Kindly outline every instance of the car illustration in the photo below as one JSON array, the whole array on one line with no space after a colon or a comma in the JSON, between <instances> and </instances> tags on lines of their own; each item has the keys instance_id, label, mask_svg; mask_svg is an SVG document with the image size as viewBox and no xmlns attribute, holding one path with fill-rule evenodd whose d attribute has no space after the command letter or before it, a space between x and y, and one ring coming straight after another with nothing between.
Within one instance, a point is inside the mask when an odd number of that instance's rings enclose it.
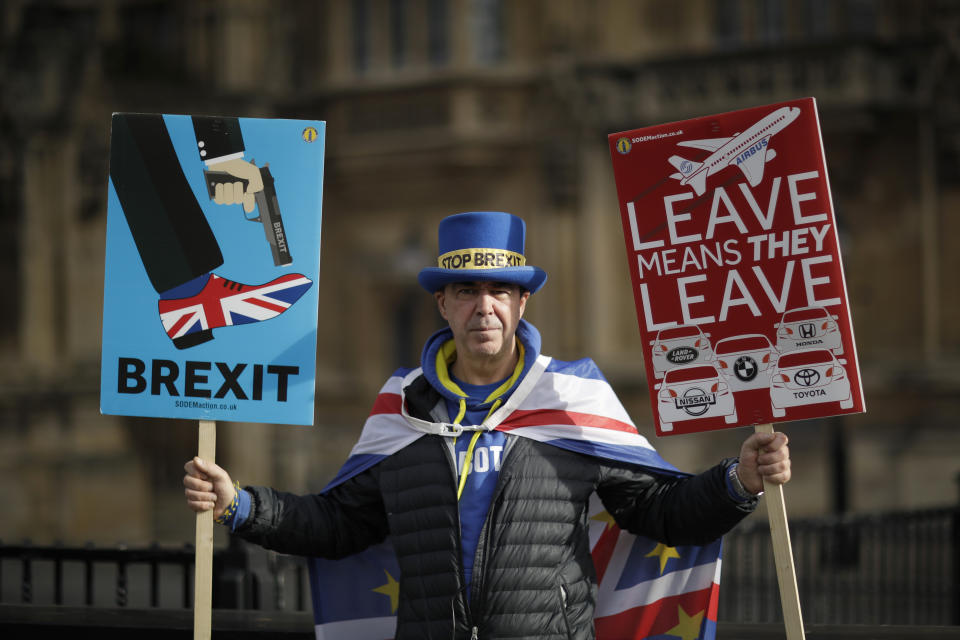
<instances>
[{"instance_id":1,"label":"car illustration","mask_svg":"<svg viewBox=\"0 0 960 640\"><path fill-rule=\"evenodd\" d=\"M733 391L770 388L770 373L772 366L777 359L778 354L767 336L762 334L747 334L725 338L717 342L713 347L715 360L718 369L725 377Z\"/></svg>"},{"instance_id":2,"label":"car illustration","mask_svg":"<svg viewBox=\"0 0 960 640\"><path fill-rule=\"evenodd\" d=\"M712 361L713 355L709 338L710 333L703 333L696 325L684 325L660 330L655 339L650 342L651 348L651 355L655 378L662 378L665 371L680 366L705 363Z\"/></svg>"},{"instance_id":3,"label":"car illustration","mask_svg":"<svg viewBox=\"0 0 960 640\"><path fill-rule=\"evenodd\" d=\"M839 402L842 409L850 409L853 405L850 382L844 366L845 360L839 359L828 349L811 349L794 351L780 356L772 371L770 389L772 410L774 417L784 417L786 407L801 406L824 403Z\"/></svg>"},{"instance_id":4,"label":"car illustration","mask_svg":"<svg viewBox=\"0 0 960 640\"><path fill-rule=\"evenodd\" d=\"M738 420L733 395L729 386L713 363L709 364L680 366L666 371L663 382L655 384L655 390L658 390L658 413L662 433L672 431L674 422L703 418L722 417L727 424L734 424Z\"/></svg>"},{"instance_id":5,"label":"car illustration","mask_svg":"<svg viewBox=\"0 0 960 640\"><path fill-rule=\"evenodd\" d=\"M822 307L815 306L788 310L784 313L780 322L773 325L777 330L777 350L781 353L802 349L813 348L828 348L837 356L844 354L838 322L838 316L831 314Z\"/></svg>"}]
</instances>

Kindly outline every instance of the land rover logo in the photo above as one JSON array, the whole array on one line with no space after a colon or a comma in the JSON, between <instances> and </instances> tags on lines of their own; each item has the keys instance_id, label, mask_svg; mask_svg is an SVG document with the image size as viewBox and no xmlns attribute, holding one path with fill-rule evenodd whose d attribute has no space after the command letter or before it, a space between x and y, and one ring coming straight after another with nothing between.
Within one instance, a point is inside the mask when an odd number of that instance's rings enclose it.
<instances>
[{"instance_id":1,"label":"land rover logo","mask_svg":"<svg viewBox=\"0 0 960 640\"><path fill-rule=\"evenodd\" d=\"M666 355L666 359L670 362L678 365L691 363L696 360L698 356L698 352L694 347L682 346L670 350Z\"/></svg>"},{"instance_id":2,"label":"land rover logo","mask_svg":"<svg viewBox=\"0 0 960 640\"><path fill-rule=\"evenodd\" d=\"M798 371L794 377L794 381L801 386L809 387L819 382L820 378L819 372L813 369L806 368Z\"/></svg>"},{"instance_id":3,"label":"land rover logo","mask_svg":"<svg viewBox=\"0 0 960 640\"><path fill-rule=\"evenodd\" d=\"M734 364L733 370L736 377L741 381L748 382L754 380L757 376L759 369L755 360L751 356L744 355L737 359Z\"/></svg>"},{"instance_id":4,"label":"land rover logo","mask_svg":"<svg viewBox=\"0 0 960 640\"><path fill-rule=\"evenodd\" d=\"M800 336L805 339L811 338L816 335L816 326L812 323L803 323L805 324L800 324L798 328Z\"/></svg>"},{"instance_id":5,"label":"land rover logo","mask_svg":"<svg viewBox=\"0 0 960 640\"><path fill-rule=\"evenodd\" d=\"M704 415L709 409L711 405L716 404L716 395L713 393L709 393L697 387L691 387L686 390L682 397L675 398L675 404L678 409L682 409L688 414L692 416L697 417Z\"/></svg>"}]
</instances>

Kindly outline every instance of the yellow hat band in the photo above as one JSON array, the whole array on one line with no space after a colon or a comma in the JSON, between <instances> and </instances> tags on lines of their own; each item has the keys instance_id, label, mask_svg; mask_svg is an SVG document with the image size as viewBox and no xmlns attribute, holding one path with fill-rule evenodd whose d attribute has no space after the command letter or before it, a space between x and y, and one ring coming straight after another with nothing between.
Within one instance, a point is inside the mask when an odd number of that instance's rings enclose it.
<instances>
[{"instance_id":1,"label":"yellow hat band","mask_svg":"<svg viewBox=\"0 0 960 640\"><path fill-rule=\"evenodd\" d=\"M525 257L521 254L503 249L479 248L468 248L451 251L440 255L437 266L446 269L490 269L525 266Z\"/></svg>"}]
</instances>

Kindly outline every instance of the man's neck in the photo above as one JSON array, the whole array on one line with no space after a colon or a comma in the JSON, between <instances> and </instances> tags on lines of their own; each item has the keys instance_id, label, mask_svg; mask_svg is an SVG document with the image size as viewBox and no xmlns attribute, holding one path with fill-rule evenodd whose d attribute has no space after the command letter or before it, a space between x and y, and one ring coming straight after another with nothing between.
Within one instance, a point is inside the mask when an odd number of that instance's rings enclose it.
<instances>
[{"instance_id":1,"label":"man's neck","mask_svg":"<svg viewBox=\"0 0 960 640\"><path fill-rule=\"evenodd\" d=\"M516 367L519 355L515 343L510 353L504 357L476 358L465 358L458 352L456 360L452 364L451 371L452 375L462 381L474 385L485 385L502 381L511 375Z\"/></svg>"}]
</instances>

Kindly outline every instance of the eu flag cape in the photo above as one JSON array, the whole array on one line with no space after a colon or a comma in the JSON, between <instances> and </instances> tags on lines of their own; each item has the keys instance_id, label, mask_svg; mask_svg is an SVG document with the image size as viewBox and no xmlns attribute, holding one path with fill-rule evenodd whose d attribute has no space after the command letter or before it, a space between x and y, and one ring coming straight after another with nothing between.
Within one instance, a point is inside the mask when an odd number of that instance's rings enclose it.
<instances>
[{"instance_id":1,"label":"eu flag cape","mask_svg":"<svg viewBox=\"0 0 960 640\"><path fill-rule=\"evenodd\" d=\"M595 494L591 500L589 534L598 581L598 599L594 617L598 640L651 639L712 640L715 636L719 589L721 540L705 546L670 546L619 530ZM684 475L660 457L636 428L617 397L591 359L565 363L541 354L505 404L488 417L480 429L499 430L596 457L632 463L662 475ZM309 559L316 636L318 640L381 640L393 637L399 592L399 567L388 541L342 560ZM343 482L428 433L454 435L462 426L421 421L407 414L402 390L422 372L418 369L397 371L383 386L352 453L327 490Z\"/></svg>"}]
</instances>

